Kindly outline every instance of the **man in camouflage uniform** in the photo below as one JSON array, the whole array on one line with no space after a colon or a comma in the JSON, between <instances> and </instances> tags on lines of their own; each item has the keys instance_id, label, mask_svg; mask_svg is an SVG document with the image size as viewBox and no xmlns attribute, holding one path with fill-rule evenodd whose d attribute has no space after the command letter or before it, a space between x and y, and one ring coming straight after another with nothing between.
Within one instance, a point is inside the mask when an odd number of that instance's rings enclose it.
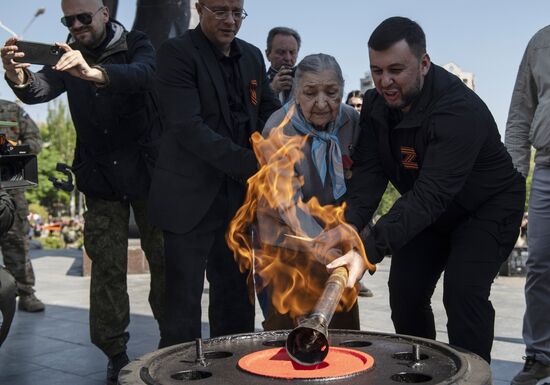
<instances>
[{"instance_id":1,"label":"man in camouflage uniform","mask_svg":"<svg viewBox=\"0 0 550 385\"><path fill-rule=\"evenodd\" d=\"M34 294L35 277L29 255L28 235L30 226L27 218L28 214L28 203L25 197L24 189L13 189L7 191L15 203L16 211L13 225L9 231L0 237L0 244L5 266L16 279L19 299L19 310L31 312L39 312L44 310L45 306ZM31 153L36 154L40 152L42 144L39 130L35 123L23 109L14 102L4 100L0 100L0 133L5 134L8 140L21 144L29 145Z\"/></svg>"},{"instance_id":2,"label":"man in camouflage uniform","mask_svg":"<svg viewBox=\"0 0 550 385\"><path fill-rule=\"evenodd\" d=\"M109 384L117 384L118 371L130 361L125 350L130 336L127 330L130 319L129 299L127 289L128 224L131 206L134 212L141 238L141 246L149 263L151 274L151 287L149 299L154 316L161 324L164 283L164 261L162 232L148 223L146 216L147 197L151 180L149 170L155 158L154 140L160 129L160 117L154 101L155 52L147 36L139 31L128 31L117 21L109 17L109 12L101 0L61 0L62 22L69 30L68 44L59 43L63 54L55 66L45 66L37 72L28 69L29 63L17 63L12 59L23 55L15 44L17 38L10 38L0 50L5 77L15 94L26 104L44 103L66 93L77 137L72 170L75 174L77 188L85 194L87 210L84 216L84 247L92 262L90 286L90 332L92 342L108 357L107 378Z\"/></svg>"}]
</instances>

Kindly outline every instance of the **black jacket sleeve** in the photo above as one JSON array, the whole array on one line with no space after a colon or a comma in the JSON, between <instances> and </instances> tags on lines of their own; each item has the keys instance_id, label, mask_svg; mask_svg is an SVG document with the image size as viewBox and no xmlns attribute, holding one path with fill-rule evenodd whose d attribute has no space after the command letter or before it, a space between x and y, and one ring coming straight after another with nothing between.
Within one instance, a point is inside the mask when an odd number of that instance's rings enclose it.
<instances>
[{"instance_id":1,"label":"black jacket sleeve","mask_svg":"<svg viewBox=\"0 0 550 385\"><path fill-rule=\"evenodd\" d=\"M44 66L41 70L35 73L27 69L28 80L26 85L22 87L15 86L15 84L8 80L8 83L17 97L26 104L35 104L47 102L52 100L66 91L62 73L54 70L48 66Z\"/></svg>"},{"instance_id":2,"label":"black jacket sleeve","mask_svg":"<svg viewBox=\"0 0 550 385\"><path fill-rule=\"evenodd\" d=\"M429 133L425 156L419 175L411 190L402 195L387 214L382 216L364 242L367 254L372 261L380 260L386 255L392 254L433 223L443 214L456 196L462 189L468 178L481 149L487 137L487 124L482 113L464 103L435 111L429 119Z\"/></svg>"},{"instance_id":3,"label":"black jacket sleeve","mask_svg":"<svg viewBox=\"0 0 550 385\"><path fill-rule=\"evenodd\" d=\"M101 66L105 71L109 80L107 86L100 89L115 94L133 94L152 90L154 86L155 62L155 51L148 38L144 33L133 31L128 34L127 41L129 46L128 49L128 63L120 64L109 63L101 64Z\"/></svg>"},{"instance_id":4,"label":"black jacket sleeve","mask_svg":"<svg viewBox=\"0 0 550 385\"><path fill-rule=\"evenodd\" d=\"M13 201L11 197L4 191L0 190L0 235L4 235L11 227L13 223L14 219L14 215L15 209Z\"/></svg>"}]
</instances>

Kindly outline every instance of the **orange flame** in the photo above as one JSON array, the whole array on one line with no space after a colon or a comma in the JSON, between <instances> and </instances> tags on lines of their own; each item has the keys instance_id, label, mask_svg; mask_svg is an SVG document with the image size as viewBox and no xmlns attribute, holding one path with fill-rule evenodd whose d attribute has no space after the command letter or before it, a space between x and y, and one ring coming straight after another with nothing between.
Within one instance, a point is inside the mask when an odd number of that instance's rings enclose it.
<instances>
[{"instance_id":1,"label":"orange flame","mask_svg":"<svg viewBox=\"0 0 550 385\"><path fill-rule=\"evenodd\" d=\"M279 125L270 132L266 140L258 133L254 133L251 138L254 151L262 168L248 180L248 188L245 201L231 222L228 230L227 241L242 272L249 270L249 282L251 301L254 297L253 273L261 278L261 289L269 285L272 304L280 314L290 313L291 318L295 319L311 312L322 292L328 276L325 265L354 247L365 260L368 269L374 272L376 268L368 260L358 234L344 219L345 206L321 205L315 197L306 202L301 198L300 190L304 183L303 177L296 174L295 165L304 158L303 149L308 137L300 135L285 135L284 129L289 123L294 111L294 105ZM336 311L349 310L356 301L357 288L345 291ZM320 234L311 234L312 218L324 229Z\"/></svg>"}]
</instances>

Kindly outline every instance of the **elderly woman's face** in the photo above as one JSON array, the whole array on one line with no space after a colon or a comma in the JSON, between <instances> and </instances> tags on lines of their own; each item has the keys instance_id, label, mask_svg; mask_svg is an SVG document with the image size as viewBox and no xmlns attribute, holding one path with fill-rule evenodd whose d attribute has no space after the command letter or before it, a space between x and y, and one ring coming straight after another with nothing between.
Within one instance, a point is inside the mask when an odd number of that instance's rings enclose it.
<instances>
[{"instance_id":1,"label":"elderly woman's face","mask_svg":"<svg viewBox=\"0 0 550 385\"><path fill-rule=\"evenodd\" d=\"M295 97L296 103L300 106L306 120L318 129L324 129L327 124L335 120L338 113L342 97L342 91L338 83L336 75L334 71L326 70L319 73L314 73L310 72L304 73L299 81Z\"/></svg>"}]
</instances>

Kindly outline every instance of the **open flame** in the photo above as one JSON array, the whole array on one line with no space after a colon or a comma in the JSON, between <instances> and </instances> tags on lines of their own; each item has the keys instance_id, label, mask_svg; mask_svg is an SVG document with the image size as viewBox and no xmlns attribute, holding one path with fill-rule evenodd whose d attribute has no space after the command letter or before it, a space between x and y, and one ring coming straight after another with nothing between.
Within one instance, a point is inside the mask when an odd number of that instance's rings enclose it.
<instances>
[{"instance_id":1,"label":"open flame","mask_svg":"<svg viewBox=\"0 0 550 385\"><path fill-rule=\"evenodd\" d=\"M364 257L369 270L374 272L376 267L369 262L357 232L344 221L345 206L321 205L315 197L304 203L300 191L305 179L295 173L295 165L303 159L303 148L308 136L297 135L285 136L284 129L290 120L294 111L294 105L289 110L281 124L271 131L268 138L264 139L259 133L254 133L251 138L254 151L262 168L248 180L248 188L245 201L231 222L227 235L227 241L241 270L251 272L248 278L251 300L254 295L254 274L261 278L255 282L258 290L269 286L273 306L282 314L289 313L293 319L310 313L321 294L328 276L325 265L339 256L354 248ZM356 301L357 287L345 291L336 311L349 310Z\"/></svg>"}]
</instances>

